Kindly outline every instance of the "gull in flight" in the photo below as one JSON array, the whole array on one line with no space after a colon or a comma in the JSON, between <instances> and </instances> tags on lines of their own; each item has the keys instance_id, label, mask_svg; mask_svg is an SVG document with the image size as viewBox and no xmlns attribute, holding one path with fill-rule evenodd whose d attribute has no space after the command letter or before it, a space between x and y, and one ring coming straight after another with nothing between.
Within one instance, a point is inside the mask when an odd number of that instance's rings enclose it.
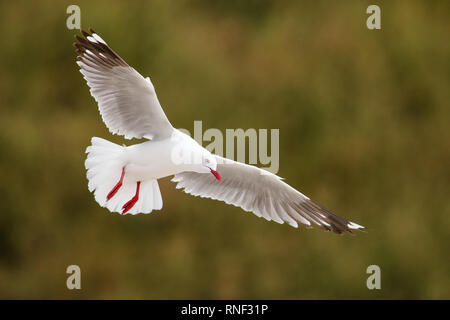
<instances>
[{"instance_id":1,"label":"gull in flight","mask_svg":"<svg viewBox=\"0 0 450 320\"><path fill-rule=\"evenodd\" d=\"M111 133L121 135L128 139L135 138L140 139L145 137L148 141L128 146L122 146L94 136L90 146L86 149L87 157L85 162L89 190L94 193L95 199L99 204L112 212L136 214L162 209L162 200L157 179L174 175L172 181L177 183L176 187L191 195L220 200L243 209L267 220L288 224L296 228L300 224L308 227L317 226L325 230L340 233L364 229L364 227L336 215L313 201L286 183L278 176L257 167L241 163L212 154L189 136L173 127L166 116L159 102L153 85L149 77L145 78L115 53L100 36L91 29L89 33L82 30L82 36L76 35L77 63L84 78L90 88L90 92L96 101L102 118Z\"/></svg>"}]
</instances>

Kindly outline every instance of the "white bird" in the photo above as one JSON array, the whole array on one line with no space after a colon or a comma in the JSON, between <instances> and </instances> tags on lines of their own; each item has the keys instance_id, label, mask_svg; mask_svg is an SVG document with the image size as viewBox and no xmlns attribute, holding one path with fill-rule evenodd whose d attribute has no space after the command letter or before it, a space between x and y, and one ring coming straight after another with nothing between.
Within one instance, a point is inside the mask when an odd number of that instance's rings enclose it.
<instances>
[{"instance_id":1,"label":"white bird","mask_svg":"<svg viewBox=\"0 0 450 320\"><path fill-rule=\"evenodd\" d=\"M149 77L145 78L113 51L100 36L90 29L90 33L82 31L83 37L76 35L77 63L90 89L91 94L97 102L102 119L112 134L124 135L126 139L146 137L149 141L129 146L121 146L97 137L93 137L87 151L86 165L89 190L94 193L96 202L112 212L138 214L162 209L162 200L157 179L174 175L173 181L178 183L177 187L192 195L220 200L239 207L267 220L272 220L281 224L285 222L296 228L299 223L307 227L318 226L326 230L332 230L337 233L347 232L352 233L351 229L364 229L364 227L338 216L314 202L304 195L284 182L280 177L257 167L237 162L212 154L189 136L174 128L167 118L159 102L153 85Z\"/></svg>"}]
</instances>

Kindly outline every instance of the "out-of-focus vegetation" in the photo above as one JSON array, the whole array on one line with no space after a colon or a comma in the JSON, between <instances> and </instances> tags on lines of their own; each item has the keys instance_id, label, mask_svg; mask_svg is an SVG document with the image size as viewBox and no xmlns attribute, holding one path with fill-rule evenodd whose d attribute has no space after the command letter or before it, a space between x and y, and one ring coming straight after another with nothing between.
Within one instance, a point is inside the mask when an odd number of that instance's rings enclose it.
<instances>
[{"instance_id":1,"label":"out-of-focus vegetation","mask_svg":"<svg viewBox=\"0 0 450 320\"><path fill-rule=\"evenodd\" d=\"M124 143L131 143L108 133L78 69L72 44L75 31L66 29L66 9L73 1L41 1L4 1L0 2L1 50L0 94L1 102L0 135L0 298L264 298L275 299L320 298L450 298L449 254L450 232L450 103L450 1L382 1L382 31L370 31L365 26L369 1L160 1L137 2L81 1L82 29L92 27L130 64L145 76L150 75L168 117L175 126L192 130L193 120L202 120L205 128L280 128L280 174L289 183L336 213L368 227L368 232L350 236L339 236L319 230L296 229L264 220L221 202L193 197L177 190L169 178L159 181L165 206L151 215L119 216L99 207L88 190L84 166L84 151L93 135ZM66 266L77 263L82 269L82 290L77 292L66 290ZM382 267L382 291L366 289L366 267L374 263Z\"/></svg>"}]
</instances>

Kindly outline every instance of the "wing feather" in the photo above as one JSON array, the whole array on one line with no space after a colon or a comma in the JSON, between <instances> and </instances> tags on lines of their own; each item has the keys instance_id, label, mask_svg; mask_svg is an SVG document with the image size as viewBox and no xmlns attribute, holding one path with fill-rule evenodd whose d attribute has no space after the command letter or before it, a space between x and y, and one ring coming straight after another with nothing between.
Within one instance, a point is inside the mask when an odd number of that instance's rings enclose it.
<instances>
[{"instance_id":1,"label":"wing feather","mask_svg":"<svg viewBox=\"0 0 450 320\"><path fill-rule=\"evenodd\" d=\"M97 102L103 120L112 134L124 135L126 139L137 138L162 139L168 137L172 134L173 128L166 116L159 102L154 88L149 78L145 78L129 65L116 53L91 29L91 33L82 31L83 37L77 35L75 45L78 54L77 63L90 89L91 94Z\"/></svg>"},{"instance_id":2,"label":"wing feather","mask_svg":"<svg viewBox=\"0 0 450 320\"><path fill-rule=\"evenodd\" d=\"M313 224L327 231L331 230L339 234L343 232L352 233L352 229L364 230L364 227L350 221L335 214L311 200L307 197L287 184L279 177L256 167L244 164L216 156L218 164L217 169L222 178L221 182L216 181L212 175L207 173L183 172L175 175L172 181L177 183L177 189L183 188L185 192L196 196L220 200L251 212L260 217L280 223L285 222L294 227L300 224L310 228Z\"/></svg>"}]
</instances>

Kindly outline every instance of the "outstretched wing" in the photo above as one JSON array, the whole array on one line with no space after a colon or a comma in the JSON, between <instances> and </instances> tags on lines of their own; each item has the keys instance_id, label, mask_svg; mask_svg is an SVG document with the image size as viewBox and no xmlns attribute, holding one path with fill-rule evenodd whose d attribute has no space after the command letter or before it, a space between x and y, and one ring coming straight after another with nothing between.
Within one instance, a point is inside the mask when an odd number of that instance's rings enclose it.
<instances>
[{"instance_id":1,"label":"outstretched wing","mask_svg":"<svg viewBox=\"0 0 450 320\"><path fill-rule=\"evenodd\" d=\"M124 135L128 139L135 138L162 139L171 135L173 128L166 116L159 102L154 88L149 78L145 78L131 67L116 53L91 29L90 34L82 30L83 37L76 35L76 41L75 45L78 54L77 63L90 89L91 94L98 103L100 113L104 122L112 134Z\"/></svg>"},{"instance_id":2,"label":"outstretched wing","mask_svg":"<svg viewBox=\"0 0 450 320\"><path fill-rule=\"evenodd\" d=\"M347 232L352 233L350 229L364 229L364 227L338 216L314 202L307 197L284 182L277 176L259 168L216 156L218 164L217 169L223 179L219 183L210 173L183 172L175 175L172 181L178 183L176 188L184 188L184 192L197 196L219 200L240 207L246 211L253 212L256 216L281 223L286 222L294 227L298 227L298 222L309 228L314 224L328 231L332 230L337 233Z\"/></svg>"}]
</instances>

